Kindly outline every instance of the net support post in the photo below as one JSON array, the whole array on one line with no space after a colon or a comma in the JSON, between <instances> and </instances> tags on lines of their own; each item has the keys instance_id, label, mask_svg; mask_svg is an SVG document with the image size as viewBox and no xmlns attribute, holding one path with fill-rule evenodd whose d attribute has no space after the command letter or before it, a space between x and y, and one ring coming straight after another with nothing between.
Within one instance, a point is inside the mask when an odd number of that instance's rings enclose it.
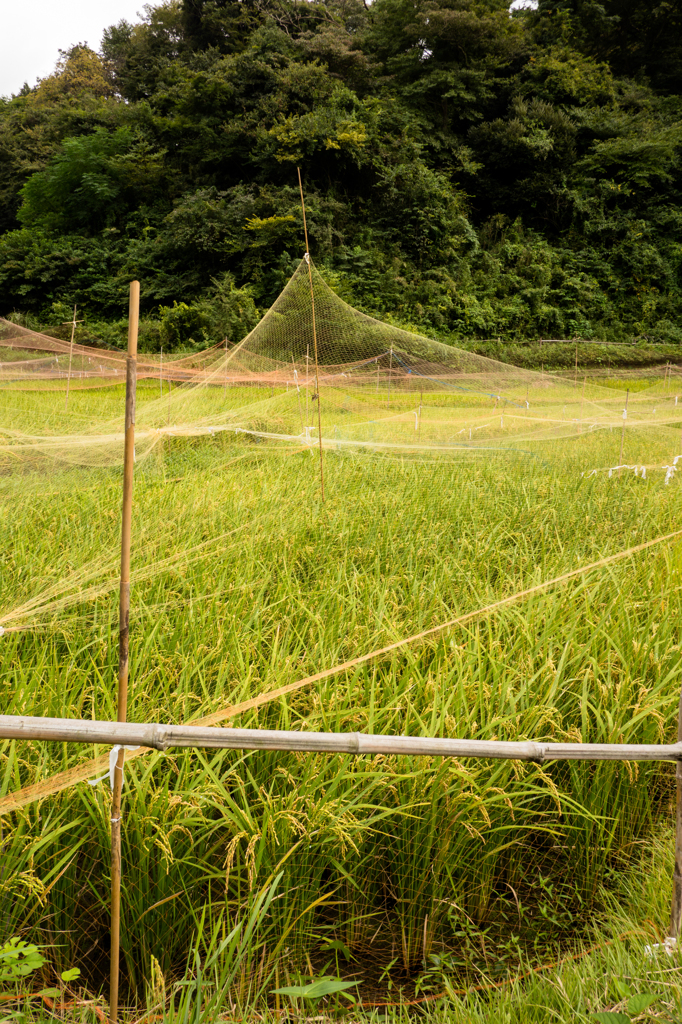
<instances>
[{"instance_id":1,"label":"net support post","mask_svg":"<svg viewBox=\"0 0 682 1024\"><path fill-rule=\"evenodd\" d=\"M321 400L319 382L319 368L317 334L316 326L314 289L308 240L305 207L300 168L297 168L302 210L306 250L304 257L307 264L311 299L312 329L314 347L315 369L315 383L317 407L320 467L321 501L325 503L323 456L323 445L321 419Z\"/></svg>"},{"instance_id":2,"label":"net support post","mask_svg":"<svg viewBox=\"0 0 682 1024\"><path fill-rule=\"evenodd\" d=\"M676 804L675 827L675 853L672 886L670 936L679 939L682 916L682 760L678 759L676 765ZM679 743L682 736L682 694L681 692L678 713L678 721L677 738Z\"/></svg>"},{"instance_id":3,"label":"net support post","mask_svg":"<svg viewBox=\"0 0 682 1024\"><path fill-rule=\"evenodd\" d=\"M121 551L121 569L119 603L119 652L117 721L123 723L127 720L128 677L129 671L129 623L132 504L134 465L136 380L137 374L137 348L139 317L140 282L134 281L130 283L126 389ZM120 748L114 773L111 813L111 949L110 972L110 1024L117 1024L118 1013L121 905L121 800L123 781L124 750Z\"/></svg>"}]
</instances>

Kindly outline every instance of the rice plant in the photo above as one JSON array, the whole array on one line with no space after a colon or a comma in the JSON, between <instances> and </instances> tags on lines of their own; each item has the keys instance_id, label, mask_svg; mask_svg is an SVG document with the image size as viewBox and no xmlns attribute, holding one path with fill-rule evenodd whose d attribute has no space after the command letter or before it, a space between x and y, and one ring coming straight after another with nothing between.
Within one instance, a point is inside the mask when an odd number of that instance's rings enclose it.
<instances>
[{"instance_id":1,"label":"rice plant","mask_svg":"<svg viewBox=\"0 0 682 1024\"><path fill-rule=\"evenodd\" d=\"M437 957L453 993L496 963L510 974L592 934L635 864L655 853L669 859L669 841L656 838L670 813L672 774L668 765L533 764L300 754L184 751L145 755L125 767L123 949L127 1001L142 1006L154 976L182 983L167 1011L174 1021L218 1014L218 1005L268 1013L284 998L271 993L328 969L361 979L359 992L414 993ZM614 439L587 435L521 454L441 460L327 452L327 502L318 500L315 454L220 437L167 439L135 469L130 721L190 721L211 714L677 528L676 480L581 475ZM674 739L680 684L681 547L670 543L605 567L476 620L244 712L232 724L253 727L482 738L654 743ZM64 468L45 476L35 471L1 477L0 694L5 713L100 718L115 717L120 480L117 470ZM108 964L109 787L81 784L2 815L0 882L4 935L19 934L49 945L55 968L78 966L92 991L103 986ZM563 1014L571 999L543 977L476 1000L448 997L454 1019L537 1019ZM1 797L83 763L100 751L53 743L0 744ZM667 874L660 874L660 891L645 915L665 929ZM74 393L74 411L86 418L93 395ZM343 947L352 959L330 967L330 951ZM534 1017L522 1013L537 997L548 1005ZM514 933L517 959L502 953ZM577 969L568 968L566 985L579 985ZM613 971L630 971L628 951ZM585 1013L606 1006L591 995Z\"/></svg>"}]
</instances>

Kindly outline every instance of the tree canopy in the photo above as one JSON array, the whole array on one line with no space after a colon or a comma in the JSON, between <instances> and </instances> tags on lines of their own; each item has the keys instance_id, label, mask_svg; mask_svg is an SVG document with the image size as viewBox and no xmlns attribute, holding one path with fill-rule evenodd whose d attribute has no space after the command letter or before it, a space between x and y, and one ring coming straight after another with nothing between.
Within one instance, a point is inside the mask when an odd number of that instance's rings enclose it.
<instances>
[{"instance_id":1,"label":"tree canopy","mask_svg":"<svg viewBox=\"0 0 682 1024\"><path fill-rule=\"evenodd\" d=\"M310 244L315 260L333 287L356 306L453 340L501 336L512 340L574 336L615 340L641 337L682 344L682 246L682 0L539 0L537 10L510 11L506 0L169 0L146 8L139 24L122 21L105 31L99 54L80 43L60 55L54 74L0 104L0 314L16 310L50 320L76 301L92 321L114 321L123 315L127 281L140 277L145 315L159 327L148 344L225 334L236 339L275 298L304 251L296 169L300 165L306 191Z\"/></svg>"}]
</instances>

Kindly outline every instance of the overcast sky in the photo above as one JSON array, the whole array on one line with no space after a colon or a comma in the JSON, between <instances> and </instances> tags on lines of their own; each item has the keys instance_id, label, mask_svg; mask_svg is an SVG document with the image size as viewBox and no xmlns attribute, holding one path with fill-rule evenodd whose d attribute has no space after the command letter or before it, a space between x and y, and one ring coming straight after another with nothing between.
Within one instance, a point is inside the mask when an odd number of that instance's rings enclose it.
<instances>
[{"instance_id":1,"label":"overcast sky","mask_svg":"<svg viewBox=\"0 0 682 1024\"><path fill-rule=\"evenodd\" d=\"M92 49L98 50L104 29L124 18L129 21L138 21L137 14L144 6L145 0L12 0L2 0L0 20L0 95L8 96L19 91L25 81L34 86L37 78L46 76L51 73L58 58L59 49L66 49L79 42L86 42Z\"/></svg>"},{"instance_id":2,"label":"overcast sky","mask_svg":"<svg viewBox=\"0 0 682 1024\"><path fill-rule=\"evenodd\" d=\"M66 49L79 42L87 43L93 49L98 50L104 29L124 18L132 22L138 20L137 15L146 0L13 0L3 0L0 24L0 95L8 96L19 91L26 81L32 86L37 79L50 75L58 58L58 49ZM514 0L513 6L535 6L537 0Z\"/></svg>"}]
</instances>

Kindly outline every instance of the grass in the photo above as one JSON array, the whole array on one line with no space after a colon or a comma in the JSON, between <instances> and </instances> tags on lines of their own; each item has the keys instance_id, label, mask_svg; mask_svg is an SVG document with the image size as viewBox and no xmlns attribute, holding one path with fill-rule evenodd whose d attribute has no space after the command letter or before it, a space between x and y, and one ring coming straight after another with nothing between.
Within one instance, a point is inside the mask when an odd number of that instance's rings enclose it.
<instances>
[{"instance_id":1,"label":"grass","mask_svg":"<svg viewBox=\"0 0 682 1024\"><path fill-rule=\"evenodd\" d=\"M267 1013L276 1006L270 990L325 971L359 978L366 1002L414 996L416 984L454 989L502 979L634 926L637 935L556 971L422 1008L428 1016L465 1020L574 1020L614 1003L607 975L636 978L642 943L665 933L669 887L672 774L669 766L610 763L539 765L500 762L200 751L147 755L127 766L124 796L124 965L127 999L140 1007L157 978L186 980L177 992L174 1020L204 1007L205 1015ZM579 476L594 464L615 464L621 435L606 432L538 443L534 456L469 452L454 460L427 460L333 451L325 456L327 502L319 503L316 454L231 437L167 439L136 466L130 720L186 721L223 708L678 527L676 480ZM242 714L234 725L510 739L656 742L673 740L679 688L682 547L663 545L401 652ZM1 638L0 695L5 713L107 718L115 715L120 477L117 469L32 469L0 477L0 621L10 630ZM54 967L79 966L92 991L102 987L107 969L110 794L84 784L2 818L3 935L20 933L50 945ZM94 751L61 745L3 743L0 747L0 796L82 762ZM116 395L73 392L73 424L114 413ZM20 410L59 428L62 396L13 396ZM674 441L638 427L627 435L638 456ZM197 990L197 970L208 961L210 984Z\"/></svg>"}]
</instances>

